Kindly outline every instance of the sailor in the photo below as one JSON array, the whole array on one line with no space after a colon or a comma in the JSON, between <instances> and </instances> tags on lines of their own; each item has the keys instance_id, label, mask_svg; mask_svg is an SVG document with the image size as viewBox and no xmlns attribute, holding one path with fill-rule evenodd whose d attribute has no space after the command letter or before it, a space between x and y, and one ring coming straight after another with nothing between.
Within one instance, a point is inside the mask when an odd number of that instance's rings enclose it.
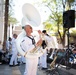
<instances>
[{"instance_id":1,"label":"sailor","mask_svg":"<svg viewBox=\"0 0 76 75\"><path fill-rule=\"evenodd\" d=\"M50 50L50 48L57 48L57 44L55 39L53 39L53 37L47 34L46 30L44 30L42 32L44 37L44 39L42 44L42 46L44 50L47 47L47 49L46 52L40 57L40 63L42 67L42 70L46 70L47 69L47 50ZM54 50L53 50L54 51ZM54 53L54 52L53 53Z\"/></svg>"},{"instance_id":2,"label":"sailor","mask_svg":"<svg viewBox=\"0 0 76 75\"><path fill-rule=\"evenodd\" d=\"M15 65L16 67L18 65L17 61L17 57L18 51L17 52L16 42L17 34L13 34L12 43L11 41L12 45L12 56L10 60L9 66L11 67ZM14 61L14 65L13 63Z\"/></svg>"},{"instance_id":3,"label":"sailor","mask_svg":"<svg viewBox=\"0 0 76 75\"><path fill-rule=\"evenodd\" d=\"M40 58L40 67L43 69L41 70L46 70L47 68L47 49L46 51ZM46 30L44 30L42 31L44 38L42 44L42 48L45 49L47 45L47 41L48 37L47 39L48 36L46 34Z\"/></svg>"},{"instance_id":4,"label":"sailor","mask_svg":"<svg viewBox=\"0 0 76 75\"><path fill-rule=\"evenodd\" d=\"M26 60L25 70L24 75L36 75L38 62L38 57L34 58L28 58L26 57L27 53L28 52L32 51L34 48L42 44L42 39L39 39L39 40L36 44L34 38L31 34L33 31L32 27L30 27L32 26L28 24L26 25L25 25L24 29L26 33L26 35L21 43L21 47L23 51L24 50L25 51L25 55L24 56Z\"/></svg>"}]
</instances>

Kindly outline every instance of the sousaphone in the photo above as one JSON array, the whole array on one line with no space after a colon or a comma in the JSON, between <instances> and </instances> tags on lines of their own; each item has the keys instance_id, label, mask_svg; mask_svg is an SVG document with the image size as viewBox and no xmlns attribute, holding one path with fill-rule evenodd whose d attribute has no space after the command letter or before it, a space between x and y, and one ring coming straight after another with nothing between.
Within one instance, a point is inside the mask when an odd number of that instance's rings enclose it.
<instances>
[{"instance_id":1,"label":"sousaphone","mask_svg":"<svg viewBox=\"0 0 76 75\"><path fill-rule=\"evenodd\" d=\"M23 28L26 24L30 24L32 26L36 26L36 27L40 25L41 21L41 17L38 11L32 4L26 3L25 3L22 8L23 17L22 20L22 26ZM19 53L23 56L25 53L20 46L21 42L26 35L24 30L18 35L16 43L17 47ZM27 52L27 53L26 57L29 58L35 58L40 56L46 51L44 50L43 52L35 50L37 51L34 53Z\"/></svg>"},{"instance_id":2,"label":"sousaphone","mask_svg":"<svg viewBox=\"0 0 76 75\"><path fill-rule=\"evenodd\" d=\"M23 17L22 21L23 19L22 23L23 23L26 25L28 23L32 25L33 26L39 26L41 22L41 17L39 12L38 11L32 4L27 3L25 4L24 4L22 8ZM25 21L26 22L24 22L24 21Z\"/></svg>"}]
</instances>

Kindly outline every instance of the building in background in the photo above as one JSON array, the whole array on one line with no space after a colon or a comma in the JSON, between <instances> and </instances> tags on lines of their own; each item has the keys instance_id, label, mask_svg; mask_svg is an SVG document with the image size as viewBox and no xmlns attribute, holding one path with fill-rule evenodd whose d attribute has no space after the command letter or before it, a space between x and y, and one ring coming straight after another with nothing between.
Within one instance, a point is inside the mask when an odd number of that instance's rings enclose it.
<instances>
[{"instance_id":1,"label":"building in background","mask_svg":"<svg viewBox=\"0 0 76 75\"><path fill-rule=\"evenodd\" d=\"M12 37L11 33L12 34L16 34L19 35L22 31L22 27L23 26L19 25L20 26L14 25L12 30L10 34L11 36Z\"/></svg>"},{"instance_id":2,"label":"building in background","mask_svg":"<svg viewBox=\"0 0 76 75\"><path fill-rule=\"evenodd\" d=\"M4 0L0 0L0 38L1 42L3 42L4 30Z\"/></svg>"}]
</instances>

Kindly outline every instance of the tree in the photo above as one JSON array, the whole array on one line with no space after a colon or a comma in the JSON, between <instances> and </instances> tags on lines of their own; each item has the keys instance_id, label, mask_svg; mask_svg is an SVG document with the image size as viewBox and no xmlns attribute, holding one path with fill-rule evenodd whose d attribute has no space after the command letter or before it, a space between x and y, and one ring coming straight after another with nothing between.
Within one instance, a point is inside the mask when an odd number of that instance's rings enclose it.
<instances>
[{"instance_id":1,"label":"tree","mask_svg":"<svg viewBox=\"0 0 76 75\"><path fill-rule=\"evenodd\" d=\"M45 27L47 27L50 28L50 31L51 31L51 29L54 31L59 34L58 35L60 36L61 41L63 41L63 38L62 38L62 32L60 31L64 28L62 28L62 13L63 13L63 8L62 8L62 1L59 0L44 0L42 1L42 4L44 4L45 6L49 8L50 11L51 11L49 18L48 18L48 20L45 22ZM48 21L49 22L49 26L48 27L46 22ZM51 27L53 27L51 28ZM50 26L50 27L49 27ZM63 42L62 42L63 43Z\"/></svg>"},{"instance_id":2,"label":"tree","mask_svg":"<svg viewBox=\"0 0 76 75\"><path fill-rule=\"evenodd\" d=\"M69 7L65 7L68 9L66 10L70 10L72 5L73 4L75 0L66 0L67 6Z\"/></svg>"},{"instance_id":3,"label":"tree","mask_svg":"<svg viewBox=\"0 0 76 75\"><path fill-rule=\"evenodd\" d=\"M51 12L49 17L47 21L46 19L46 22L42 23L45 25L45 29L47 26L47 29L51 31L52 30L56 32L56 34L57 32L60 37L61 41L64 47L65 43L65 35L67 31L67 28L63 28L63 21L62 23L63 19L63 16L64 8L68 8L65 6L66 1L64 4L63 1L64 0L42 0L42 5L46 6L47 7L48 7ZM72 0L66 0L70 2L71 2L75 0L70 1ZM62 31L63 29L63 33ZM63 4L63 5L62 6L62 4Z\"/></svg>"},{"instance_id":4,"label":"tree","mask_svg":"<svg viewBox=\"0 0 76 75\"><path fill-rule=\"evenodd\" d=\"M7 29L11 22L12 24L15 24L19 22L16 20L16 18L12 17L12 13L11 12L9 12L9 9L11 6L10 4L11 2L9 2L9 0L5 0L5 14L4 17L6 17L4 18L4 41L3 41L3 50L6 51ZM12 1L12 0L11 0ZM10 7L9 7L10 6Z\"/></svg>"},{"instance_id":5,"label":"tree","mask_svg":"<svg viewBox=\"0 0 76 75\"><path fill-rule=\"evenodd\" d=\"M44 28L49 32L51 30L53 30L52 24L50 22L46 21L47 22L43 22Z\"/></svg>"},{"instance_id":6,"label":"tree","mask_svg":"<svg viewBox=\"0 0 76 75\"><path fill-rule=\"evenodd\" d=\"M9 13L8 18L8 27L11 23L13 25L18 23L17 19L13 17L14 13L13 10L13 6L15 6L13 2L13 0L10 0L9 5L9 10L8 15Z\"/></svg>"},{"instance_id":7,"label":"tree","mask_svg":"<svg viewBox=\"0 0 76 75\"><path fill-rule=\"evenodd\" d=\"M9 16L8 23L8 25L12 24L13 25L18 23L17 19L13 17Z\"/></svg>"},{"instance_id":8,"label":"tree","mask_svg":"<svg viewBox=\"0 0 76 75\"><path fill-rule=\"evenodd\" d=\"M8 17L9 5L9 0L5 0L5 12L4 25L4 37L3 48L4 52L6 49L6 45L7 35L7 31L8 21Z\"/></svg>"}]
</instances>

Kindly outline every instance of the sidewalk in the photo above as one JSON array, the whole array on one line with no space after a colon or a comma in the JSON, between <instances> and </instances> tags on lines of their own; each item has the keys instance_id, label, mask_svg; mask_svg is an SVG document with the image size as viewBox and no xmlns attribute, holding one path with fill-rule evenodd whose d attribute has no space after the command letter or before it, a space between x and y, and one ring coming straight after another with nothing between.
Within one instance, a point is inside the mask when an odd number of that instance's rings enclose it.
<instances>
[{"instance_id":1,"label":"sidewalk","mask_svg":"<svg viewBox=\"0 0 76 75\"><path fill-rule=\"evenodd\" d=\"M0 65L0 75L23 75L25 69L23 68L25 68L25 64L21 64L20 66L10 67L8 66L10 65ZM67 70L64 68L60 67L59 69L60 75L76 75L76 69L73 69ZM46 73L47 72L39 69L38 68L37 75L49 75Z\"/></svg>"},{"instance_id":2,"label":"sidewalk","mask_svg":"<svg viewBox=\"0 0 76 75\"><path fill-rule=\"evenodd\" d=\"M14 67L10 67L7 65L0 65L0 75L21 75L20 71L19 70L18 66Z\"/></svg>"},{"instance_id":3,"label":"sidewalk","mask_svg":"<svg viewBox=\"0 0 76 75\"><path fill-rule=\"evenodd\" d=\"M9 67L9 65L0 65L0 75L23 75L25 68L24 70L25 66L24 68L25 65L23 63L22 65L13 67ZM40 70L39 72L39 69L37 75L46 75L46 73L44 73L44 72Z\"/></svg>"}]
</instances>

